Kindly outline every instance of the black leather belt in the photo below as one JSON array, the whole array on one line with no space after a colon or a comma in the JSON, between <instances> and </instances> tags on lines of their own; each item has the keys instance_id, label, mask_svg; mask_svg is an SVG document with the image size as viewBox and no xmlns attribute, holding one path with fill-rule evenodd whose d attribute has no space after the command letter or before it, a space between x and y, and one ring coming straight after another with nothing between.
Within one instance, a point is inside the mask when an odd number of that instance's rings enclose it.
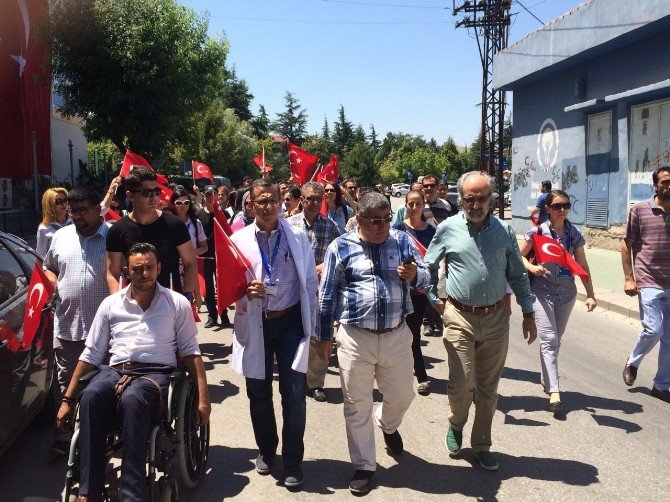
<instances>
[{"instance_id":1,"label":"black leather belt","mask_svg":"<svg viewBox=\"0 0 670 502\"><path fill-rule=\"evenodd\" d=\"M487 306L472 306L464 304L448 296L448 301L455 307L460 311L465 312L472 313L478 315L486 315L495 311L503 304L502 300L494 304Z\"/></svg>"},{"instance_id":2,"label":"black leather belt","mask_svg":"<svg viewBox=\"0 0 670 502\"><path fill-rule=\"evenodd\" d=\"M399 324L398 324L394 327L381 329L377 330L373 329L363 328L361 328L376 335L381 335L386 334L396 329L402 325L404 321L405 320L401 320Z\"/></svg>"},{"instance_id":3,"label":"black leather belt","mask_svg":"<svg viewBox=\"0 0 670 502\"><path fill-rule=\"evenodd\" d=\"M263 317L266 319L275 319L283 317L291 313L300 308L300 303L296 303L296 304L292 306L282 310L276 311L263 311Z\"/></svg>"},{"instance_id":4,"label":"black leather belt","mask_svg":"<svg viewBox=\"0 0 670 502\"><path fill-rule=\"evenodd\" d=\"M163 368L166 366L163 364L148 363L144 363L129 361L112 365L111 366L112 368L120 370L130 370L142 368L146 368L159 367Z\"/></svg>"}]
</instances>

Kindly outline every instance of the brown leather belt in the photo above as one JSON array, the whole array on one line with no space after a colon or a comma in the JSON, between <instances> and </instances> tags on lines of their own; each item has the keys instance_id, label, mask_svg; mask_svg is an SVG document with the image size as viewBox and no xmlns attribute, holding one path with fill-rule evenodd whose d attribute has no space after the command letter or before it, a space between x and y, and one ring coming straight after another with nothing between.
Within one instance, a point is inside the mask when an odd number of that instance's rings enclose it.
<instances>
[{"instance_id":1,"label":"brown leather belt","mask_svg":"<svg viewBox=\"0 0 670 502\"><path fill-rule=\"evenodd\" d=\"M460 311L465 312L472 313L476 315L486 315L495 311L503 304L502 300L492 305L486 306L474 306L466 305L448 296L448 301L455 307Z\"/></svg>"},{"instance_id":2,"label":"brown leather belt","mask_svg":"<svg viewBox=\"0 0 670 502\"><path fill-rule=\"evenodd\" d=\"M300 303L296 303L296 304L292 306L282 310L276 311L263 311L263 317L266 319L274 319L283 317L287 315L300 308Z\"/></svg>"},{"instance_id":3,"label":"brown leather belt","mask_svg":"<svg viewBox=\"0 0 670 502\"><path fill-rule=\"evenodd\" d=\"M380 335L386 334L396 329L402 325L404 321L405 320L401 320L399 324L394 327L376 330L375 329L361 328L363 329L374 334L379 336Z\"/></svg>"},{"instance_id":4,"label":"brown leather belt","mask_svg":"<svg viewBox=\"0 0 670 502\"><path fill-rule=\"evenodd\" d=\"M130 361L125 362L116 364L111 366L112 368L120 370L130 370L142 368L160 367L164 368L166 366L162 364L147 363L143 363Z\"/></svg>"}]
</instances>

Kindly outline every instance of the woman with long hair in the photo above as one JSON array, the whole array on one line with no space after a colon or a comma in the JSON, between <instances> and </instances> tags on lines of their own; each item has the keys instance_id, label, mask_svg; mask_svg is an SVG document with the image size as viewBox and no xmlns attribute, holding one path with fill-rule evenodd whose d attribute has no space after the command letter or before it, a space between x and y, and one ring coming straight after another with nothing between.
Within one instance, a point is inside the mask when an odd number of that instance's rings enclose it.
<instances>
[{"instance_id":1,"label":"woman with long hair","mask_svg":"<svg viewBox=\"0 0 670 502\"><path fill-rule=\"evenodd\" d=\"M66 189L61 187L54 187L46 190L42 197L42 220L37 229L37 238L36 251L39 256L43 258L45 257L50 246L52 237L54 233L68 222L68 217L67 212L68 206L67 199L68 193Z\"/></svg>"},{"instance_id":2,"label":"woman with long hair","mask_svg":"<svg viewBox=\"0 0 670 502\"><path fill-rule=\"evenodd\" d=\"M346 232L345 227L347 222L352 215L353 217L353 210L343 203L341 187L335 183L325 183L324 195L326 199L328 210L328 217L334 221L337 224L341 234Z\"/></svg>"},{"instance_id":3,"label":"woman with long hair","mask_svg":"<svg viewBox=\"0 0 670 502\"><path fill-rule=\"evenodd\" d=\"M558 356L561 340L566 328L568 320L575 303L577 294L574 276L571 271L553 262L534 264L528 259L533 248L531 234L538 234L555 239L567 252L571 254L580 266L588 273L589 269L584 249L585 241L581 233L567 218L571 205L570 199L567 193L561 190L553 190L547 194L546 203L549 219L525 234L525 241L520 248L525 266L531 279L531 289L537 298L534 304L537 329L540 340L541 364L542 375L541 382L545 393L550 395L549 410L556 413L562 406L560 395L558 368ZM588 312L593 311L597 304L594 295L592 281L581 278L586 291L585 305Z\"/></svg>"},{"instance_id":4,"label":"woman with long hair","mask_svg":"<svg viewBox=\"0 0 670 502\"><path fill-rule=\"evenodd\" d=\"M292 216L301 212L302 211L301 198L301 189L295 186L292 186L285 191L283 195L283 201L285 212L285 218Z\"/></svg>"},{"instance_id":5,"label":"woman with long hair","mask_svg":"<svg viewBox=\"0 0 670 502\"><path fill-rule=\"evenodd\" d=\"M193 206L193 202L189 193L184 188L178 188L173 193L170 200L170 211L172 212L184 222L189 232L196 257L206 252L208 248L206 237L202 224L197 217Z\"/></svg>"},{"instance_id":6,"label":"woman with long hair","mask_svg":"<svg viewBox=\"0 0 670 502\"><path fill-rule=\"evenodd\" d=\"M407 316L406 321L413 337L412 348L414 363L414 372L418 382L417 393L421 395L426 395L430 394L429 382L421 349L421 327L424 315L428 309L433 309L426 296L423 292L412 289L410 293L413 309L413 313ZM425 205L423 193L417 190L410 190L406 195L405 203L406 219L392 227L404 231L413 237L427 249L436 231L434 226L427 223L423 214Z\"/></svg>"}]
</instances>

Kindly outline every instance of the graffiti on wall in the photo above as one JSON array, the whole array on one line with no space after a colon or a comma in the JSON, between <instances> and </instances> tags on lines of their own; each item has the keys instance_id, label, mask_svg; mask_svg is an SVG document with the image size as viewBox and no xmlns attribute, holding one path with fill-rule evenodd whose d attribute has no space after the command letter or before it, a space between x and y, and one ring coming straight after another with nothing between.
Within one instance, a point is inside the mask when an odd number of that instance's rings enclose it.
<instances>
[{"instance_id":1,"label":"graffiti on wall","mask_svg":"<svg viewBox=\"0 0 670 502\"><path fill-rule=\"evenodd\" d=\"M568 190L570 187L579 183L579 178L576 165L568 165L563 173L562 186L564 190Z\"/></svg>"}]
</instances>

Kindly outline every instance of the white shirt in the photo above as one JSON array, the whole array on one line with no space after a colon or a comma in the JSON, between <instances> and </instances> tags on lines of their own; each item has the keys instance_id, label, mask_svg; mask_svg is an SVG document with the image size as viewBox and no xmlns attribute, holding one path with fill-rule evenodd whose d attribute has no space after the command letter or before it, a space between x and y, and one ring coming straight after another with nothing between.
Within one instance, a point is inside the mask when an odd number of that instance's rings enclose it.
<instances>
[{"instance_id":1,"label":"white shirt","mask_svg":"<svg viewBox=\"0 0 670 502\"><path fill-rule=\"evenodd\" d=\"M156 294L145 312L130 295L129 286L106 298L98 309L86 341L86 347L79 359L97 366L101 365L108 351L110 355L110 365L131 361L135 362L177 366L176 351L179 350L182 356L201 355L196 337L197 329L190 304L185 297L156 283Z\"/></svg>"}]
</instances>

